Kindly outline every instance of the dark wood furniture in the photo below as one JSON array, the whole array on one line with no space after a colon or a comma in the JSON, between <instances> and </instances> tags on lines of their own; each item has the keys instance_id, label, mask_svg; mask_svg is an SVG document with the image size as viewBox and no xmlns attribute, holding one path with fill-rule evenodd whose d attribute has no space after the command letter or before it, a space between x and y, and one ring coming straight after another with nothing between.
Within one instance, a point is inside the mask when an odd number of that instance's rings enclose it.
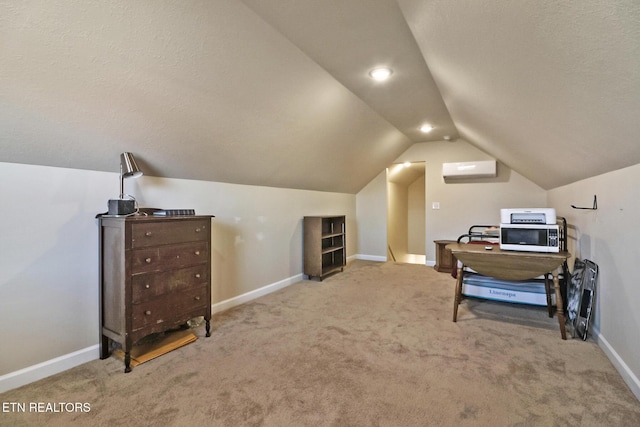
<instances>
[{"instance_id":1,"label":"dark wood furniture","mask_svg":"<svg viewBox=\"0 0 640 427\"><path fill-rule=\"evenodd\" d=\"M558 270L570 255L567 251L556 253L544 253L500 250L496 245L491 250L487 250L484 245L452 243L446 246L454 256L465 265L483 275L503 280L526 280L552 273L556 298L557 314L562 339L566 339L566 333L563 306L563 301L558 276ZM464 268L458 266L454 299L453 322L457 321L458 306L462 298L462 284Z\"/></svg>"},{"instance_id":2,"label":"dark wood furniture","mask_svg":"<svg viewBox=\"0 0 640 427\"><path fill-rule=\"evenodd\" d=\"M441 272L450 273L454 267L455 263L455 259L452 254L450 250L446 248L446 245L457 242L453 240L435 240L434 242L436 246L436 262L434 268L436 271Z\"/></svg>"},{"instance_id":3,"label":"dark wood furniture","mask_svg":"<svg viewBox=\"0 0 640 427\"><path fill-rule=\"evenodd\" d=\"M346 225L345 216L305 216L303 221L304 235L304 274L310 278L317 277L321 280L327 275L343 270L346 263Z\"/></svg>"},{"instance_id":4,"label":"dark wood furniture","mask_svg":"<svg viewBox=\"0 0 640 427\"><path fill-rule=\"evenodd\" d=\"M177 216L165 217L143 216L115 217L101 216L100 224L100 359L106 359L111 353L111 341L120 344L125 354L125 372L130 372L130 351L135 343L149 334L161 332L183 325L192 318L203 316L206 322L206 336L210 337L211 301L211 216Z\"/></svg>"}]
</instances>

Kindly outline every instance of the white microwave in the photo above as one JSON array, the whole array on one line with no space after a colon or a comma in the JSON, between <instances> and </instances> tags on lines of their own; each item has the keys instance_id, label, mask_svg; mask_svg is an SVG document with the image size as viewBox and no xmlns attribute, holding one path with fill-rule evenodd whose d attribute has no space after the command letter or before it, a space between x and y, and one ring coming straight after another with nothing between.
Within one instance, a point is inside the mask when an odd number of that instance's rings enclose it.
<instances>
[{"instance_id":1,"label":"white microwave","mask_svg":"<svg viewBox=\"0 0 640 427\"><path fill-rule=\"evenodd\" d=\"M558 253L560 248L559 227L557 224L501 224L500 229L500 250L506 250L527 251L531 252Z\"/></svg>"}]
</instances>

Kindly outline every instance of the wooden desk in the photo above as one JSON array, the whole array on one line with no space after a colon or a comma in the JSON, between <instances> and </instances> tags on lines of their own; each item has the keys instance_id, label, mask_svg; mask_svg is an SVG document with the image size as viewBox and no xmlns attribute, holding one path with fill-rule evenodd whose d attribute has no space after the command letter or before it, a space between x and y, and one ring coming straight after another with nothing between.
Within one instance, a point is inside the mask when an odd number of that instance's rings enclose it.
<instances>
[{"instance_id":1,"label":"wooden desk","mask_svg":"<svg viewBox=\"0 0 640 427\"><path fill-rule=\"evenodd\" d=\"M571 254L565 251L557 253L547 253L512 251L504 251L494 246L492 250L486 250L484 245L476 244L464 244L455 243L445 246L463 264L483 275L503 280L526 280L550 273L552 274L556 298L557 314L562 339L566 339L565 322L563 308L563 304L558 277L559 268ZM458 266L453 315L453 321L456 322L458 306L461 300L462 289L463 269Z\"/></svg>"}]
</instances>

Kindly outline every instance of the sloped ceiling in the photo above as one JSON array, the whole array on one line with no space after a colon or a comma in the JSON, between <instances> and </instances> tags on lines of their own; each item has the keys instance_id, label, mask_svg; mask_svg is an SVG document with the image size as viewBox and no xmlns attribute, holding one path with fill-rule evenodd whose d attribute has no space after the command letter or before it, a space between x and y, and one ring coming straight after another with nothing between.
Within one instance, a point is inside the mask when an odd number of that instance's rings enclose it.
<instances>
[{"instance_id":1,"label":"sloped ceiling","mask_svg":"<svg viewBox=\"0 0 640 427\"><path fill-rule=\"evenodd\" d=\"M640 161L640 1L592 0L568 1L546 0L502 1L398 0L403 12L436 81L461 137L470 142L541 186L548 189L635 164Z\"/></svg>"},{"instance_id":2,"label":"sloped ceiling","mask_svg":"<svg viewBox=\"0 0 640 427\"><path fill-rule=\"evenodd\" d=\"M31 0L0 3L0 161L117 172L120 151L132 151L147 175L352 193L357 192L415 142L463 138L547 189L640 162L640 2L585 0L579 2L438 0L229 0L141 1ZM385 84L375 83L366 74L377 64L394 68L392 79ZM417 128L428 121L435 129L424 135Z\"/></svg>"}]
</instances>

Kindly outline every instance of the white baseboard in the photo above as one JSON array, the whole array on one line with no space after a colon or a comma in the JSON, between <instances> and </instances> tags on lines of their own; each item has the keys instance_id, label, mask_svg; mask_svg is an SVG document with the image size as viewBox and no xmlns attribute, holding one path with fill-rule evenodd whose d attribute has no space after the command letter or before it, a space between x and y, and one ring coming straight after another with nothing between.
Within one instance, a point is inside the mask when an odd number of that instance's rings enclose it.
<instances>
[{"instance_id":1,"label":"white baseboard","mask_svg":"<svg viewBox=\"0 0 640 427\"><path fill-rule=\"evenodd\" d=\"M71 353L16 371L0 376L0 393L8 391L64 371L99 358L99 345L96 345ZM217 313L250 301L278 290L303 280L303 274L299 274L241 295L212 305L212 314Z\"/></svg>"},{"instance_id":2,"label":"white baseboard","mask_svg":"<svg viewBox=\"0 0 640 427\"><path fill-rule=\"evenodd\" d=\"M384 256L369 255L363 254L358 254L349 258L348 260L355 259L371 261L382 262L387 262L388 258ZM435 266L435 261L427 260L425 260L425 265L427 266L431 266L431 267Z\"/></svg>"},{"instance_id":3,"label":"white baseboard","mask_svg":"<svg viewBox=\"0 0 640 427\"><path fill-rule=\"evenodd\" d=\"M99 358L99 345L96 345L85 348L47 361L0 376L0 393L8 391L61 372Z\"/></svg>"},{"instance_id":4,"label":"white baseboard","mask_svg":"<svg viewBox=\"0 0 640 427\"><path fill-rule=\"evenodd\" d=\"M380 262L386 262L388 257L384 256L367 255L363 254L357 254L349 258L349 260L354 259L364 260Z\"/></svg>"},{"instance_id":5,"label":"white baseboard","mask_svg":"<svg viewBox=\"0 0 640 427\"><path fill-rule=\"evenodd\" d=\"M233 307L240 305L281 289L303 280L303 274L298 274L285 279L265 286L238 296L216 303L212 305L212 314L224 311Z\"/></svg>"},{"instance_id":6,"label":"white baseboard","mask_svg":"<svg viewBox=\"0 0 640 427\"><path fill-rule=\"evenodd\" d=\"M638 400L640 400L640 379L635 375L624 361L599 331L594 328L594 337L597 343L614 366L625 382L629 387Z\"/></svg>"}]
</instances>

